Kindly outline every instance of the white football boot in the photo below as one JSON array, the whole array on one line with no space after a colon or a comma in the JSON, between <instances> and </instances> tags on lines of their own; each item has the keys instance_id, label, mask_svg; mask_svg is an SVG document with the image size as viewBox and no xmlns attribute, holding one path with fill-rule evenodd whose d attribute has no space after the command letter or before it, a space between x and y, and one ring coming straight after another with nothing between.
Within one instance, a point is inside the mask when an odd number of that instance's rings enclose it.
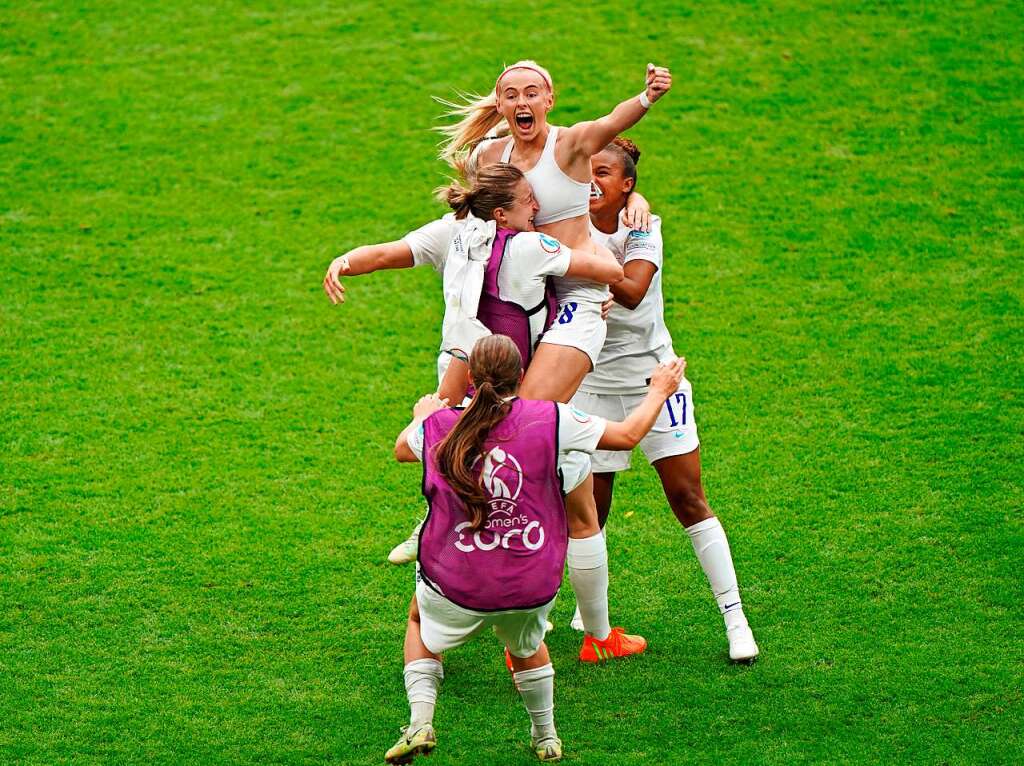
<instances>
[{"instance_id":1,"label":"white football boot","mask_svg":"<svg viewBox=\"0 0 1024 766\"><path fill-rule=\"evenodd\" d=\"M388 555L388 562L394 565L403 565L417 561L419 536L423 521L419 521L413 529L408 538L394 547Z\"/></svg>"},{"instance_id":2,"label":"white football boot","mask_svg":"<svg viewBox=\"0 0 1024 766\"><path fill-rule=\"evenodd\" d=\"M744 623L727 628L727 636L729 644L729 656L731 661L739 663L751 663L759 656L759 649L754 639L753 633L748 624Z\"/></svg>"}]
</instances>

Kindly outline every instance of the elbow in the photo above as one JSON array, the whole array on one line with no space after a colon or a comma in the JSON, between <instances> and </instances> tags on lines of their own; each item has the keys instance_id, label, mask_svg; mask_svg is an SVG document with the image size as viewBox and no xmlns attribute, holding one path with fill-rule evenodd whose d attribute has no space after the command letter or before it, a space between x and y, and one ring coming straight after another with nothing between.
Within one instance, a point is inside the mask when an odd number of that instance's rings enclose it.
<instances>
[{"instance_id":1,"label":"elbow","mask_svg":"<svg viewBox=\"0 0 1024 766\"><path fill-rule=\"evenodd\" d=\"M638 297L627 292L622 294L616 295L616 302L623 307L631 311L635 310L642 300L642 297Z\"/></svg>"},{"instance_id":2,"label":"elbow","mask_svg":"<svg viewBox=\"0 0 1024 766\"><path fill-rule=\"evenodd\" d=\"M616 262L609 264L605 267L605 277L602 281L606 284L610 285L614 285L624 279L624 271L621 265Z\"/></svg>"},{"instance_id":3,"label":"elbow","mask_svg":"<svg viewBox=\"0 0 1024 766\"><path fill-rule=\"evenodd\" d=\"M403 463L408 462L415 462L415 457L409 448L405 438L405 432L403 432L396 441L394 448L394 456L397 462Z\"/></svg>"},{"instance_id":4,"label":"elbow","mask_svg":"<svg viewBox=\"0 0 1024 766\"><path fill-rule=\"evenodd\" d=\"M637 446L643 438L645 434L641 432L631 430L625 434L624 439L625 446L622 449L631 450Z\"/></svg>"},{"instance_id":5,"label":"elbow","mask_svg":"<svg viewBox=\"0 0 1024 766\"><path fill-rule=\"evenodd\" d=\"M643 300L644 295L635 290L630 282L624 280L618 284L613 285L612 289L615 302L624 308L631 311L635 310Z\"/></svg>"}]
</instances>

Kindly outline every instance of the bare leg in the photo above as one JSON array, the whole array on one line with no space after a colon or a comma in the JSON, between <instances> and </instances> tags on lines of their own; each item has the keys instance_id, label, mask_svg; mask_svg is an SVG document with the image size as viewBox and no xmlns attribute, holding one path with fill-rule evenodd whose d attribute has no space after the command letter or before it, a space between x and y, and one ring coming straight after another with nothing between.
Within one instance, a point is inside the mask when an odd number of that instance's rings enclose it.
<instances>
[{"instance_id":1,"label":"bare leg","mask_svg":"<svg viewBox=\"0 0 1024 766\"><path fill-rule=\"evenodd\" d=\"M594 493L599 524L602 529L604 529L611 510L614 482L616 474L612 472L606 473L597 473L593 474L594 484Z\"/></svg>"},{"instance_id":2,"label":"bare leg","mask_svg":"<svg viewBox=\"0 0 1024 766\"><path fill-rule=\"evenodd\" d=\"M420 659L431 659L441 662L441 655L430 652L423 642L420 633L420 616L417 601L414 594L410 605L404 644L404 659L406 663Z\"/></svg>"},{"instance_id":3,"label":"bare leg","mask_svg":"<svg viewBox=\"0 0 1024 766\"><path fill-rule=\"evenodd\" d=\"M598 510L595 502L594 481L594 475L590 473L586 479L566 496L566 508L569 537L577 539L588 538L599 533Z\"/></svg>"},{"instance_id":4,"label":"bare leg","mask_svg":"<svg viewBox=\"0 0 1024 766\"><path fill-rule=\"evenodd\" d=\"M538 346L519 390L519 395L525 399L568 403L579 387L583 379L591 370L592 366L590 358L586 353L574 347L546 343L542 341Z\"/></svg>"},{"instance_id":5,"label":"bare leg","mask_svg":"<svg viewBox=\"0 0 1024 766\"><path fill-rule=\"evenodd\" d=\"M700 454L699 448L689 453L663 459L654 463L654 467L658 473L668 502L678 521L686 528L715 516L708 505L701 482Z\"/></svg>"},{"instance_id":6,"label":"bare leg","mask_svg":"<svg viewBox=\"0 0 1024 766\"><path fill-rule=\"evenodd\" d=\"M520 658L510 654L513 670L515 672L535 669L541 667L550 663L550 657L546 644L542 642L537 652L532 656L525 658Z\"/></svg>"},{"instance_id":7,"label":"bare leg","mask_svg":"<svg viewBox=\"0 0 1024 766\"><path fill-rule=\"evenodd\" d=\"M737 579L729 545L724 529L709 507L700 481L700 458L699 449L686 454L658 460L654 465L662 481L664 491L675 516L687 532L723 617L730 646L730 658L736 661L750 661L757 657L759 651L743 611Z\"/></svg>"}]
</instances>

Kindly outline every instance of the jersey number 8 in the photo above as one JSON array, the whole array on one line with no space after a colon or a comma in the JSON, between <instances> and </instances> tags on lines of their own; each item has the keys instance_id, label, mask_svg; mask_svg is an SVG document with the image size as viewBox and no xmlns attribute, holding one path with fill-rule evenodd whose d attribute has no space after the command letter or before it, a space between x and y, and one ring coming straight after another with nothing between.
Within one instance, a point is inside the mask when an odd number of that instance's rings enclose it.
<instances>
[{"instance_id":1,"label":"jersey number 8","mask_svg":"<svg viewBox=\"0 0 1024 766\"><path fill-rule=\"evenodd\" d=\"M578 307L577 302L569 302L563 306L562 310L558 319L558 324L567 324L571 322Z\"/></svg>"}]
</instances>

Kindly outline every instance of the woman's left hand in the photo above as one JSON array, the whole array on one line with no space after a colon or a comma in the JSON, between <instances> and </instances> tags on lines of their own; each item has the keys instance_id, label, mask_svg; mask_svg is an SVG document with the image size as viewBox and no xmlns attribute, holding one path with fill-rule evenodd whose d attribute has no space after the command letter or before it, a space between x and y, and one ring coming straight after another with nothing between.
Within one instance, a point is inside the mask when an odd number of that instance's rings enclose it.
<instances>
[{"instance_id":1,"label":"woman's left hand","mask_svg":"<svg viewBox=\"0 0 1024 766\"><path fill-rule=\"evenodd\" d=\"M422 396L413 408L413 413L414 419L423 420L430 416L431 414L447 407L449 402L447 398L442 399L435 393Z\"/></svg>"},{"instance_id":2,"label":"woman's left hand","mask_svg":"<svg viewBox=\"0 0 1024 766\"><path fill-rule=\"evenodd\" d=\"M638 230L644 232L650 231L650 219L651 209L647 200L638 193L633 193L628 196L626 207L622 210L622 222L632 230Z\"/></svg>"}]
</instances>

